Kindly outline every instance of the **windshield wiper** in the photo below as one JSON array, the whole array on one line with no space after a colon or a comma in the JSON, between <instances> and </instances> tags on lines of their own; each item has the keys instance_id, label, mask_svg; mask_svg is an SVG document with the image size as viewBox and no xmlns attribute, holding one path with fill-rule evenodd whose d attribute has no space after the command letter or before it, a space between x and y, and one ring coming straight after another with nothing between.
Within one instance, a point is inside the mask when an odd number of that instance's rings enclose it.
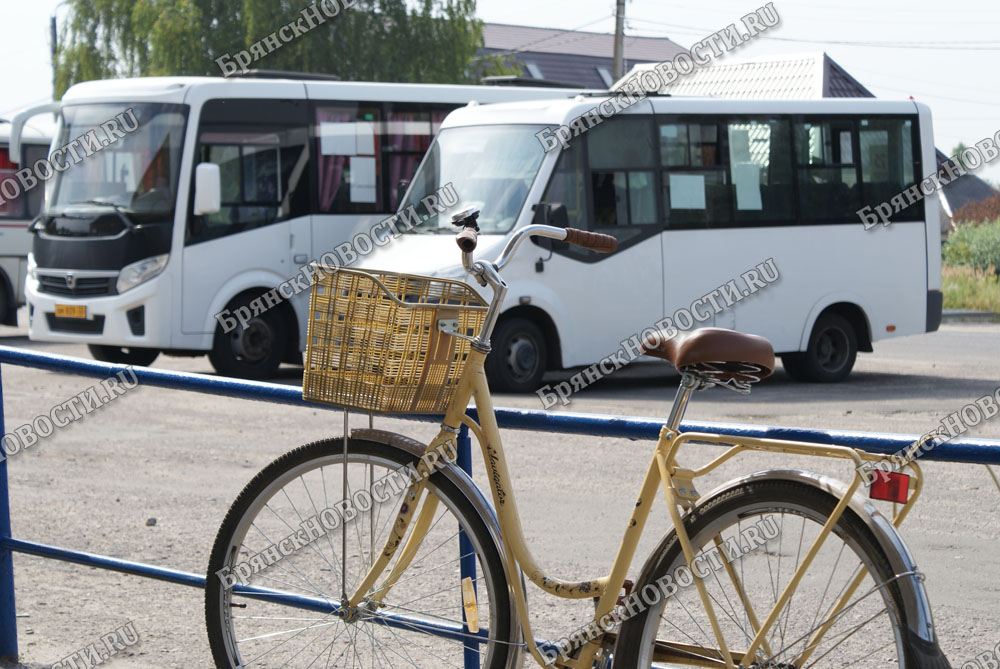
<instances>
[{"instance_id":1,"label":"windshield wiper","mask_svg":"<svg viewBox=\"0 0 1000 669\"><path fill-rule=\"evenodd\" d=\"M126 213L127 210L121 205L111 202L93 199L87 200L70 203L71 204L91 204L109 207L113 208L115 212L128 230L133 232L136 228L136 226L129 218Z\"/></svg>"}]
</instances>

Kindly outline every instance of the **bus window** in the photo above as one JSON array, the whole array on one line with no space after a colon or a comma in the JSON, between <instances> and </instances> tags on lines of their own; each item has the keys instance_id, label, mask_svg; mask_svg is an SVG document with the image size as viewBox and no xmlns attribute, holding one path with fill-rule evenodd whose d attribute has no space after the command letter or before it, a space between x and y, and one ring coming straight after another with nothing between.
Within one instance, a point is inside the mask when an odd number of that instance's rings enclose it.
<instances>
[{"instance_id":1,"label":"bus window","mask_svg":"<svg viewBox=\"0 0 1000 669\"><path fill-rule=\"evenodd\" d=\"M835 121L799 122L795 126L795 141L800 213L803 220L843 222L857 219L856 211L860 208L860 203L854 122L849 120Z\"/></svg>"},{"instance_id":2,"label":"bus window","mask_svg":"<svg viewBox=\"0 0 1000 669\"><path fill-rule=\"evenodd\" d=\"M257 127L237 130L203 125L199 136L198 161L219 164L221 181L221 210L215 214L193 218L189 230L188 245L249 230L306 214L308 209L308 181L306 167L306 131L301 128L269 128Z\"/></svg>"},{"instance_id":3,"label":"bus window","mask_svg":"<svg viewBox=\"0 0 1000 669\"><path fill-rule=\"evenodd\" d=\"M711 123L660 122L659 127L660 154L663 171L663 196L668 228L701 228L727 226L730 221L730 191L718 125Z\"/></svg>"},{"instance_id":4,"label":"bus window","mask_svg":"<svg viewBox=\"0 0 1000 669\"><path fill-rule=\"evenodd\" d=\"M3 201L0 205L0 218L32 219L40 212L45 189L41 184L25 193L13 175L20 169L18 164L10 160L7 149L3 146L0 150L0 183L9 179L14 180L14 183L6 187L9 192L16 192L17 196L11 199L7 198L5 194L0 197ZM22 144L22 150L26 166L32 166L37 161L46 158L48 154L48 145L32 144Z\"/></svg>"},{"instance_id":5,"label":"bus window","mask_svg":"<svg viewBox=\"0 0 1000 669\"><path fill-rule=\"evenodd\" d=\"M729 163L734 195L734 216L737 225L776 223L785 223L794 220L794 186L792 172L790 122L780 119L731 121L728 126Z\"/></svg>"},{"instance_id":6,"label":"bus window","mask_svg":"<svg viewBox=\"0 0 1000 669\"><path fill-rule=\"evenodd\" d=\"M428 105L410 104L388 104L384 128L380 129L384 150L384 161L383 170L387 175L388 211L395 211L401 198L405 191L405 185L411 181L421 160L428 149L434 135L449 111L455 107L431 109Z\"/></svg>"},{"instance_id":7,"label":"bus window","mask_svg":"<svg viewBox=\"0 0 1000 669\"><path fill-rule=\"evenodd\" d=\"M345 104L317 106L315 116L317 126L316 147L318 178L318 212L334 214L385 212L387 208L380 177L381 149L378 133L381 116L378 105L346 103Z\"/></svg>"},{"instance_id":8,"label":"bus window","mask_svg":"<svg viewBox=\"0 0 1000 669\"><path fill-rule=\"evenodd\" d=\"M915 184L913 125L912 120L899 118L861 118L859 130L861 174L865 204L874 206L888 201L897 194ZM909 207L893 215L891 220L923 220L922 204L915 203Z\"/></svg>"},{"instance_id":9,"label":"bus window","mask_svg":"<svg viewBox=\"0 0 1000 669\"><path fill-rule=\"evenodd\" d=\"M574 141L561 153L553 174L541 201L552 204L561 203L567 209L568 227L586 230L590 228L585 182L585 167L583 159L582 141Z\"/></svg>"},{"instance_id":10,"label":"bus window","mask_svg":"<svg viewBox=\"0 0 1000 669\"><path fill-rule=\"evenodd\" d=\"M596 127L588 133L588 153L594 222L594 229L611 234L623 241L642 234L643 230L627 229L633 226L655 226L658 221L656 199L655 168L655 154L650 135L651 129L648 119L616 119Z\"/></svg>"}]
</instances>

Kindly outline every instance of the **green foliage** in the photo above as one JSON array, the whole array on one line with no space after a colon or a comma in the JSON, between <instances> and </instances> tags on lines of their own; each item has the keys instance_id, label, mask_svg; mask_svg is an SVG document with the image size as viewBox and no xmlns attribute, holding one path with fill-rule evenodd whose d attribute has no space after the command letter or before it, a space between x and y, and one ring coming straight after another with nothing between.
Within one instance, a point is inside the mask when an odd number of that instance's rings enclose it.
<instances>
[{"instance_id":1,"label":"green foliage","mask_svg":"<svg viewBox=\"0 0 1000 669\"><path fill-rule=\"evenodd\" d=\"M942 266L942 289L945 309L967 309L1000 312L1000 282L992 276L985 276L968 267L946 265Z\"/></svg>"},{"instance_id":2,"label":"green foliage","mask_svg":"<svg viewBox=\"0 0 1000 669\"><path fill-rule=\"evenodd\" d=\"M98 78L170 75L221 75L216 58L241 51L299 18L311 0L70 0L71 12L59 40L57 87L60 95L73 83ZM354 6L342 8L339 14L253 63L250 67L331 74L347 80L441 83L476 83L483 75L517 73L499 58L475 56L483 42L482 23L475 19L475 0L419 0L415 3L402 0L358 0Z\"/></svg>"},{"instance_id":3,"label":"green foliage","mask_svg":"<svg viewBox=\"0 0 1000 669\"><path fill-rule=\"evenodd\" d=\"M977 272L990 273L1000 279L1000 220L976 226L970 225L961 225L950 233L942 249L943 261L949 265L970 267Z\"/></svg>"}]
</instances>

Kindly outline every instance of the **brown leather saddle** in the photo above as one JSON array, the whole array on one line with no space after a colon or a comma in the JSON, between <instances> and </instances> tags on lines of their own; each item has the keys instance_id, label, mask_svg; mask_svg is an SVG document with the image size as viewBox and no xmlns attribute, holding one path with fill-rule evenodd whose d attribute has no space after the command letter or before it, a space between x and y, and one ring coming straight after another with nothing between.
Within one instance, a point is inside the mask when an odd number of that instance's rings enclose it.
<instances>
[{"instance_id":1,"label":"brown leather saddle","mask_svg":"<svg viewBox=\"0 0 1000 669\"><path fill-rule=\"evenodd\" d=\"M775 362L773 349L769 341L762 337L720 328L701 328L696 330L679 333L671 337L664 331L659 331L659 344L645 347L645 354L670 361L680 372L695 375L708 385L719 385L743 392L749 392L751 384L769 376L773 372Z\"/></svg>"}]
</instances>

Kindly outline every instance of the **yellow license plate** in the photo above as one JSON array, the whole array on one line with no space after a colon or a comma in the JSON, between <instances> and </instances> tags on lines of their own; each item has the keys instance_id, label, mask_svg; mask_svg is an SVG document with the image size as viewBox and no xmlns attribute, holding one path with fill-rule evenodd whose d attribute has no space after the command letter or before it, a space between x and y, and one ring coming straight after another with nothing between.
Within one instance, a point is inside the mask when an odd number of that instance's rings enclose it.
<instances>
[{"instance_id":1,"label":"yellow license plate","mask_svg":"<svg viewBox=\"0 0 1000 669\"><path fill-rule=\"evenodd\" d=\"M55 304L55 316L63 318L86 319L87 315L87 310L85 305L69 305Z\"/></svg>"}]
</instances>

